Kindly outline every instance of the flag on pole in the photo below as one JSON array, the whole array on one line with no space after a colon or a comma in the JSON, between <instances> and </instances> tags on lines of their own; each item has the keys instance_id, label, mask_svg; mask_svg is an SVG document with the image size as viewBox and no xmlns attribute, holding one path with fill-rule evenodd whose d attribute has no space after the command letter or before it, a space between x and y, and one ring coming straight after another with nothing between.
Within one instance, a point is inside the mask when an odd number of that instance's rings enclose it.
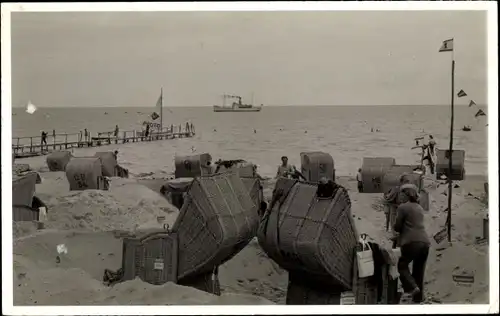
<instances>
[{"instance_id":1,"label":"flag on pole","mask_svg":"<svg viewBox=\"0 0 500 316\"><path fill-rule=\"evenodd\" d=\"M440 49L439 48L439 52L444 52L453 51L453 39L451 39L443 41L443 43Z\"/></svg>"},{"instance_id":2,"label":"flag on pole","mask_svg":"<svg viewBox=\"0 0 500 316\"><path fill-rule=\"evenodd\" d=\"M37 107L30 102L32 101L30 101L27 106L26 111L28 114L33 114L37 109Z\"/></svg>"},{"instance_id":3,"label":"flag on pole","mask_svg":"<svg viewBox=\"0 0 500 316\"><path fill-rule=\"evenodd\" d=\"M469 104L469 107L475 106L476 104L472 99Z\"/></svg>"},{"instance_id":4,"label":"flag on pole","mask_svg":"<svg viewBox=\"0 0 500 316\"><path fill-rule=\"evenodd\" d=\"M480 116L486 116L486 113L480 109L479 109L477 113L475 115L476 118Z\"/></svg>"},{"instance_id":5,"label":"flag on pole","mask_svg":"<svg viewBox=\"0 0 500 316\"><path fill-rule=\"evenodd\" d=\"M160 112L161 111L162 105L162 95L161 93L157 101L156 105L157 109L158 107ZM159 118L160 116L157 112L153 112L151 115L152 120L155 120Z\"/></svg>"},{"instance_id":6,"label":"flag on pole","mask_svg":"<svg viewBox=\"0 0 500 316\"><path fill-rule=\"evenodd\" d=\"M457 95L459 98L462 97L467 96L467 95L464 90L460 90Z\"/></svg>"}]
</instances>

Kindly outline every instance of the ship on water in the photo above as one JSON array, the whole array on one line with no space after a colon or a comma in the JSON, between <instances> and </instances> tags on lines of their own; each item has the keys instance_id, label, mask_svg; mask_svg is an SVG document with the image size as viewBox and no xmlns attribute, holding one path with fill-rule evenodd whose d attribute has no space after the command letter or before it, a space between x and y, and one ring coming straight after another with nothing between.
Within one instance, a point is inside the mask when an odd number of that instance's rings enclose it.
<instances>
[{"instance_id":1,"label":"ship on water","mask_svg":"<svg viewBox=\"0 0 500 316\"><path fill-rule=\"evenodd\" d=\"M231 95L224 94L223 97L222 106L216 105L213 106L214 112L260 112L262 109L263 105L257 106L257 107L252 104L243 104L242 102L242 98L241 96ZM226 105L226 101L229 99L235 99L238 101L233 101L231 105Z\"/></svg>"}]
</instances>

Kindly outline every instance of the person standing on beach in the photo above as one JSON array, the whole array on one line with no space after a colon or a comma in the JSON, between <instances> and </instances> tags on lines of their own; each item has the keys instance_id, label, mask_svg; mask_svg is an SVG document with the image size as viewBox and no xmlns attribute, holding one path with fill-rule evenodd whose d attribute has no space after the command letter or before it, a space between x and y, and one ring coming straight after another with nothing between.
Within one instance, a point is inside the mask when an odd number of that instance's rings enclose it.
<instances>
[{"instance_id":1,"label":"person standing on beach","mask_svg":"<svg viewBox=\"0 0 500 316\"><path fill-rule=\"evenodd\" d=\"M276 176L276 178L283 177L288 177L289 174L294 174L293 167L288 164L288 157L284 156L282 156L281 159L282 163L278 168Z\"/></svg>"},{"instance_id":2,"label":"person standing on beach","mask_svg":"<svg viewBox=\"0 0 500 316\"><path fill-rule=\"evenodd\" d=\"M398 239L401 250L401 256L398 263L398 271L400 274L400 279L404 290L414 303L421 303L424 299L424 278L426 263L429 254L430 242L424 224L424 210L419 204L418 188L412 184L401 185L401 191L406 197L408 201L397 208L397 215L396 220L393 226L395 232L399 233ZM413 261L412 272L410 274L409 265Z\"/></svg>"},{"instance_id":3,"label":"person standing on beach","mask_svg":"<svg viewBox=\"0 0 500 316\"><path fill-rule=\"evenodd\" d=\"M117 143L118 139L119 132L119 128L117 124L115 127L114 135L115 137L115 143Z\"/></svg>"},{"instance_id":4,"label":"person standing on beach","mask_svg":"<svg viewBox=\"0 0 500 316\"><path fill-rule=\"evenodd\" d=\"M399 185L392 188L384 194L384 211L386 218L386 230L390 230L389 229L391 222L391 216L394 221L394 216L398 207L403 203L407 201L406 197L401 192L401 187L406 184L410 184L410 180L408 174L404 173L399 180Z\"/></svg>"},{"instance_id":5,"label":"person standing on beach","mask_svg":"<svg viewBox=\"0 0 500 316\"><path fill-rule=\"evenodd\" d=\"M430 136L429 134L429 144L428 142L429 150L429 154L434 155L435 150L436 142L431 134Z\"/></svg>"},{"instance_id":6,"label":"person standing on beach","mask_svg":"<svg viewBox=\"0 0 500 316\"><path fill-rule=\"evenodd\" d=\"M363 189L362 174L362 170L363 169L359 168L356 176L358 192L361 193L363 193Z\"/></svg>"},{"instance_id":7,"label":"person standing on beach","mask_svg":"<svg viewBox=\"0 0 500 316\"><path fill-rule=\"evenodd\" d=\"M84 132L85 142L88 142L88 132L86 128L85 127Z\"/></svg>"}]
</instances>

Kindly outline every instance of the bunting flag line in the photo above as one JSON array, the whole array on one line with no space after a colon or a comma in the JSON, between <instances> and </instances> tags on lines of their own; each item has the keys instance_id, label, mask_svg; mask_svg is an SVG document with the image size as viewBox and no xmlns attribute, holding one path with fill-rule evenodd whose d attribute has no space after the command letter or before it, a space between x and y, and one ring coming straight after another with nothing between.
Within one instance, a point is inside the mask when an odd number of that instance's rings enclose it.
<instances>
[{"instance_id":1,"label":"bunting flag line","mask_svg":"<svg viewBox=\"0 0 500 316\"><path fill-rule=\"evenodd\" d=\"M477 104L472 100L470 100L469 107L475 106Z\"/></svg>"},{"instance_id":2,"label":"bunting flag line","mask_svg":"<svg viewBox=\"0 0 500 316\"><path fill-rule=\"evenodd\" d=\"M468 96L467 95L464 90L460 90L457 95L459 98L462 97Z\"/></svg>"},{"instance_id":3,"label":"bunting flag line","mask_svg":"<svg viewBox=\"0 0 500 316\"><path fill-rule=\"evenodd\" d=\"M439 48L439 52L444 52L453 51L453 39L449 39L444 41L440 49Z\"/></svg>"},{"instance_id":4,"label":"bunting flag line","mask_svg":"<svg viewBox=\"0 0 500 316\"><path fill-rule=\"evenodd\" d=\"M480 116L486 116L486 114L483 110L479 109L477 113L475 115L476 118Z\"/></svg>"}]
</instances>

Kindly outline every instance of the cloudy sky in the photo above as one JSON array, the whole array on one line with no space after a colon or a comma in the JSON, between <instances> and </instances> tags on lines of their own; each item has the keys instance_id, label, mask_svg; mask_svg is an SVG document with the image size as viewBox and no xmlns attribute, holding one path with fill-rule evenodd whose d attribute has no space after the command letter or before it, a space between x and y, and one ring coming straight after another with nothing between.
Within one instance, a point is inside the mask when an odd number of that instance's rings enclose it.
<instances>
[{"instance_id":1,"label":"cloudy sky","mask_svg":"<svg viewBox=\"0 0 500 316\"><path fill-rule=\"evenodd\" d=\"M23 106L29 101L42 106L153 106L163 86L165 106L209 106L219 102L221 93L239 94L248 100L254 92L255 102L270 105L363 105L386 104L450 104L451 53L438 53L442 40L455 37L456 88L465 90L478 103L485 103L487 96L487 51L486 12L476 11L325 11L321 12L160 12L12 13L12 70L13 106Z\"/></svg>"}]
</instances>

